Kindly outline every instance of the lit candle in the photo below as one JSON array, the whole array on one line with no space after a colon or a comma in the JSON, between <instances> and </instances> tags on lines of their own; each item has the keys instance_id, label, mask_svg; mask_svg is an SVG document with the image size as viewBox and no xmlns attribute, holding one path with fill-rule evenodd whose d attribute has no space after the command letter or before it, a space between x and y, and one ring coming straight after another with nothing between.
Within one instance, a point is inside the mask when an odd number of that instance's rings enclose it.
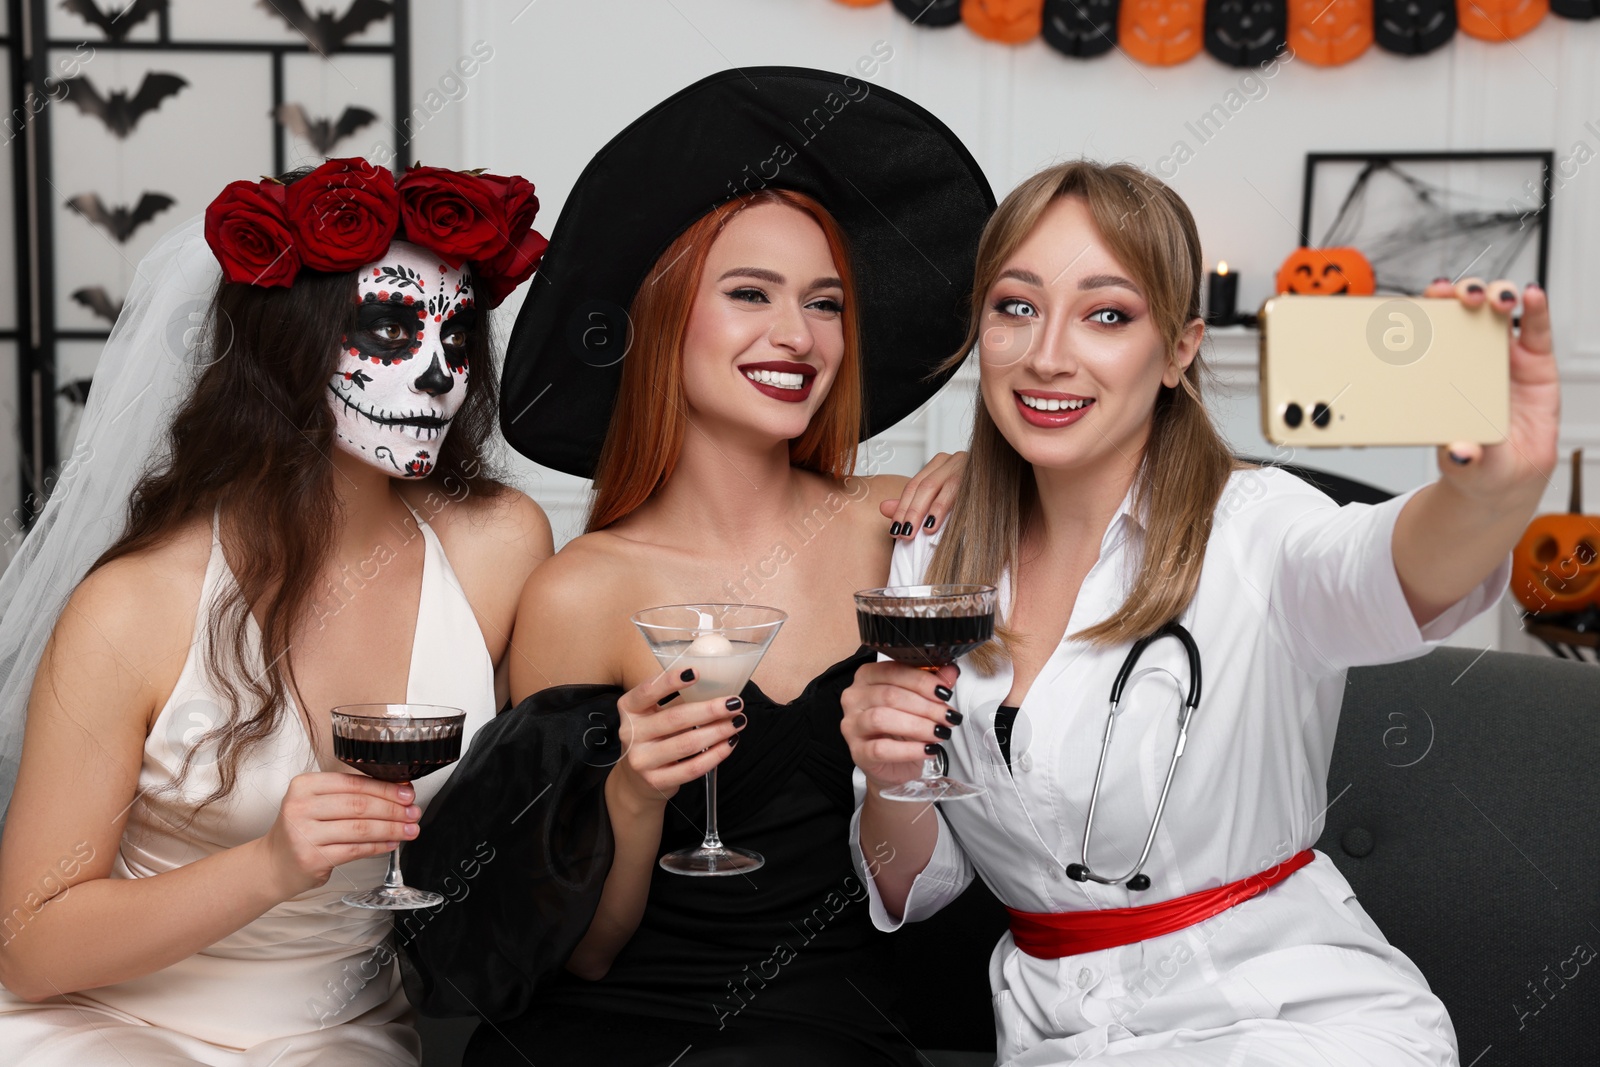
<instances>
[{"instance_id":1,"label":"lit candle","mask_svg":"<svg viewBox=\"0 0 1600 1067\"><path fill-rule=\"evenodd\" d=\"M1236 306L1238 274L1230 272L1226 261L1219 261L1216 270L1209 275L1207 312L1206 320L1209 325L1228 325L1237 321Z\"/></svg>"}]
</instances>

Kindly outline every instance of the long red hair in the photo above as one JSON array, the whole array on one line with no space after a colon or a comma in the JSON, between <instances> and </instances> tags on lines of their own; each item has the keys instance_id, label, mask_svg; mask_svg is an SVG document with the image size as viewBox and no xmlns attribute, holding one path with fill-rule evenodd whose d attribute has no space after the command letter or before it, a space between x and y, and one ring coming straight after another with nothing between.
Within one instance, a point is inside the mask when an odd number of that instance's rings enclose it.
<instances>
[{"instance_id":1,"label":"long red hair","mask_svg":"<svg viewBox=\"0 0 1600 1067\"><path fill-rule=\"evenodd\" d=\"M605 528L640 507L671 476L680 455L689 419L683 383L683 344L690 314L710 249L726 225L742 210L763 203L783 204L805 213L820 226L843 285L843 358L827 396L802 435L790 441L790 463L840 479L852 473L861 432L863 399L853 277L844 234L830 214L814 199L791 190L767 189L730 201L696 220L663 252L637 292L630 307L631 345L624 363L618 395L595 475L595 493L587 524L589 532Z\"/></svg>"}]
</instances>

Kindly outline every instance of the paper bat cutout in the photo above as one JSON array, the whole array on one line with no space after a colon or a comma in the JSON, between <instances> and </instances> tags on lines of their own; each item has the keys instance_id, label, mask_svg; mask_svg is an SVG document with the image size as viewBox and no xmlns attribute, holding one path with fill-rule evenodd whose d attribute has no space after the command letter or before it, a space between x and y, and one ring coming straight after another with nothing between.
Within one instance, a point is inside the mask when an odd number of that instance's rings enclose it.
<instances>
[{"instance_id":1,"label":"paper bat cutout","mask_svg":"<svg viewBox=\"0 0 1600 1067\"><path fill-rule=\"evenodd\" d=\"M313 17L300 0L258 0L258 6L283 19L289 27L305 36L313 50L325 56L342 48L347 40L363 31L369 24L389 17L393 11L385 0L354 0L344 14L336 17L332 11L320 11Z\"/></svg>"},{"instance_id":2,"label":"paper bat cutout","mask_svg":"<svg viewBox=\"0 0 1600 1067\"><path fill-rule=\"evenodd\" d=\"M113 90L103 97L86 75L65 79L62 83L68 90L66 99L86 114L100 119L117 138L127 138L143 115L158 108L165 99L175 95L189 84L176 74L149 71L131 98L126 90Z\"/></svg>"},{"instance_id":3,"label":"paper bat cutout","mask_svg":"<svg viewBox=\"0 0 1600 1067\"><path fill-rule=\"evenodd\" d=\"M149 221L157 214L173 205L176 201L165 194L146 192L141 197L137 205L131 209L121 206L108 209L96 193L81 194L67 200L65 206L108 231L119 243L125 243L140 226Z\"/></svg>"},{"instance_id":4,"label":"paper bat cutout","mask_svg":"<svg viewBox=\"0 0 1600 1067\"><path fill-rule=\"evenodd\" d=\"M70 381L57 389L56 395L72 403L81 407L86 405L90 388L92 384L92 378L82 378Z\"/></svg>"},{"instance_id":5,"label":"paper bat cutout","mask_svg":"<svg viewBox=\"0 0 1600 1067\"><path fill-rule=\"evenodd\" d=\"M119 316L124 303L119 300L112 300L102 286L78 288L71 295L72 299L95 314L114 324Z\"/></svg>"},{"instance_id":6,"label":"paper bat cutout","mask_svg":"<svg viewBox=\"0 0 1600 1067\"><path fill-rule=\"evenodd\" d=\"M122 41L131 30L150 15L167 9L167 0L135 0L125 7L102 11L95 0L62 0L61 7L102 30L110 41Z\"/></svg>"},{"instance_id":7,"label":"paper bat cutout","mask_svg":"<svg viewBox=\"0 0 1600 1067\"><path fill-rule=\"evenodd\" d=\"M295 103L280 104L274 113L276 120L297 137L310 143L319 154L327 157L336 144L376 119L375 113L360 107L347 107L337 121L325 118L313 119L308 117L303 107Z\"/></svg>"}]
</instances>

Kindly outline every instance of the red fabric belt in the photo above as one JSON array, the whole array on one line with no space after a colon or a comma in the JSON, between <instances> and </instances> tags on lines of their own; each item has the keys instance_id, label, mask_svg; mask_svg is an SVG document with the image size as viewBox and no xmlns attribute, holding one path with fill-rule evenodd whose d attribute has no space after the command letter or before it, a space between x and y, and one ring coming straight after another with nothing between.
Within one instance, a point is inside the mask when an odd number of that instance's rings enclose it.
<instances>
[{"instance_id":1,"label":"red fabric belt","mask_svg":"<svg viewBox=\"0 0 1600 1067\"><path fill-rule=\"evenodd\" d=\"M1029 913L1007 908L1014 942L1020 950L1036 958L1054 959L1126 945L1181 930L1218 914L1278 884L1311 861L1314 853L1306 849L1273 868L1226 885L1146 906L1054 913Z\"/></svg>"}]
</instances>

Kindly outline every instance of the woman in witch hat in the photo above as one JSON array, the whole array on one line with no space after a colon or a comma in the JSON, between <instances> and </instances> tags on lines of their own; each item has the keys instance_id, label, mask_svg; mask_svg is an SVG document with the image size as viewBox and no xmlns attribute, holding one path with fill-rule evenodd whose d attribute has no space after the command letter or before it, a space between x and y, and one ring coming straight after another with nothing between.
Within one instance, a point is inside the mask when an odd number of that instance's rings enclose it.
<instances>
[{"instance_id":1,"label":"woman in witch hat","mask_svg":"<svg viewBox=\"0 0 1600 1067\"><path fill-rule=\"evenodd\" d=\"M512 697L530 699L482 736L406 860L444 876L482 841L495 857L460 875L459 901L409 940L425 1009L485 1014L466 1062L565 1064L910 1064L915 1053L884 1014L892 1009L847 841L854 793L837 696L861 663L852 592L885 583L892 544L938 527L957 469L940 460L910 485L881 473L893 450L872 448L858 464L858 444L909 416L948 379L935 368L962 340L977 237L994 201L982 173L955 135L919 106L882 88L818 70L770 68L723 72L682 90L603 147L577 182L509 344L501 422L511 444L534 461L596 479L587 532L543 565L524 590L513 643ZM716 601L773 605L789 618L740 696L685 703L693 674L662 671L629 616L653 605ZM766 858L760 870L730 877L682 877L657 867L662 854L700 843L706 804L697 779L719 766L721 834ZM563 714L580 739L551 745L552 723Z\"/></svg>"}]
</instances>

